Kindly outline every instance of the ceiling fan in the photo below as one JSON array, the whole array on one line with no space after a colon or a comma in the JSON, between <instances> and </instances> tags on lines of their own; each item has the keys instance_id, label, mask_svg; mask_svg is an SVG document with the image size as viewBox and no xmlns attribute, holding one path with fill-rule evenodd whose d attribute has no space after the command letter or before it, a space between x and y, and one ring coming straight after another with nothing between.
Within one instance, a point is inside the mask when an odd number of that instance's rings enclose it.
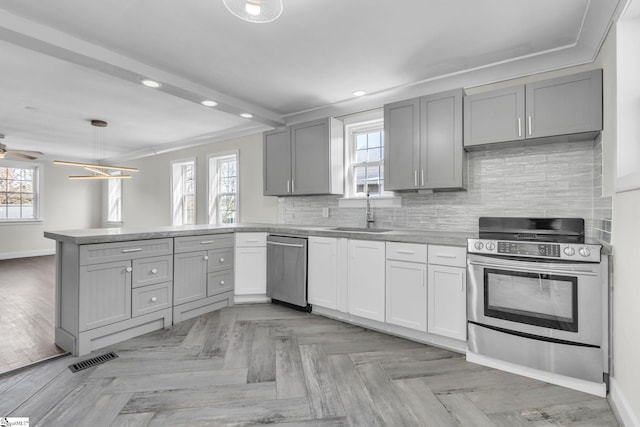
<instances>
[{"instance_id":1,"label":"ceiling fan","mask_svg":"<svg viewBox=\"0 0 640 427\"><path fill-rule=\"evenodd\" d=\"M7 157L11 157L32 160L36 159L38 155L43 155L43 153L39 151L21 150L15 150L7 149L6 145L0 142L0 159ZM0 141L4 139L4 135L0 133Z\"/></svg>"}]
</instances>

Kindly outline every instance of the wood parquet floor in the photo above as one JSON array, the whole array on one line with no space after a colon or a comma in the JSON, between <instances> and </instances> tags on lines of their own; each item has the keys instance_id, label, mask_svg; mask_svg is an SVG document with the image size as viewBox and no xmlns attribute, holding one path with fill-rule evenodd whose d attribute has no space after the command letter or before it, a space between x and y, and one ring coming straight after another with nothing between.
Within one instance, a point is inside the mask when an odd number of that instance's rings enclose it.
<instances>
[{"instance_id":1,"label":"wood parquet floor","mask_svg":"<svg viewBox=\"0 0 640 427\"><path fill-rule=\"evenodd\" d=\"M119 358L74 374L66 367L80 359L66 357L0 378L0 416L29 416L31 426L250 426L274 423L283 426L467 426L519 427L530 426L618 426L607 400L571 390L466 362L463 355L271 304L238 305L182 322L167 330L156 331L95 352L115 351Z\"/></svg>"}]
</instances>

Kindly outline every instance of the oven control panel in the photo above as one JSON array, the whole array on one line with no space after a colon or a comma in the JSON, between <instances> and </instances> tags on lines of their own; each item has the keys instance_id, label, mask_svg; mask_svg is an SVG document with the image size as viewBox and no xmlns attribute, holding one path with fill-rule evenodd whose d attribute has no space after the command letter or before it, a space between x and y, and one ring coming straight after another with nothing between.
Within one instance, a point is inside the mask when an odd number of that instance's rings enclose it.
<instances>
[{"instance_id":1,"label":"oven control panel","mask_svg":"<svg viewBox=\"0 0 640 427\"><path fill-rule=\"evenodd\" d=\"M486 239L468 239L468 252L473 253L536 258L588 262L600 262L601 245L537 242L492 240Z\"/></svg>"}]
</instances>

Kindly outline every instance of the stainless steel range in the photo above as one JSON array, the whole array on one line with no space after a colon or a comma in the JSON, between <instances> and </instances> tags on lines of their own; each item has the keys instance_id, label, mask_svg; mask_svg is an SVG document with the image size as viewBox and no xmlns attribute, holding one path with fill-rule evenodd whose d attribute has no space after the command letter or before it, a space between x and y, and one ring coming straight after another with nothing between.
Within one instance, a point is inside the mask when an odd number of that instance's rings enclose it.
<instances>
[{"instance_id":1,"label":"stainless steel range","mask_svg":"<svg viewBox=\"0 0 640 427\"><path fill-rule=\"evenodd\" d=\"M601 245L585 244L584 220L577 218L519 218L481 217L479 223L479 239L468 239L468 295L469 361L477 355L487 358L596 384L605 394L609 367L608 334L608 271L607 257L601 256Z\"/></svg>"}]
</instances>

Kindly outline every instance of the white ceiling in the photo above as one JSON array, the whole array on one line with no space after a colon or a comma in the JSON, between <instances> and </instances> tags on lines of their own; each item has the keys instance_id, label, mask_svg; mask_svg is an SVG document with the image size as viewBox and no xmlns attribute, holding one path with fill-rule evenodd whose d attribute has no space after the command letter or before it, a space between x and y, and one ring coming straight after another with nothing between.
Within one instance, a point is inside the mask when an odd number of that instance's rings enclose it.
<instances>
[{"instance_id":1,"label":"white ceiling","mask_svg":"<svg viewBox=\"0 0 640 427\"><path fill-rule=\"evenodd\" d=\"M270 24L249 24L227 12L221 0L0 0L0 133L7 135L3 142L11 149L42 150L50 158L132 158L236 135L253 133L312 115L354 111L381 105L408 87L476 70L488 70L493 79L505 78L593 61L609 26L626 0L283 0L283 16ZM96 153L91 119L107 120L106 149L101 156ZM150 89L138 83L145 76L165 83L160 90ZM217 108L202 107L198 101L207 98L220 102ZM355 100L352 91L363 89L370 94ZM253 112L254 119L239 118L239 112Z\"/></svg>"}]
</instances>

